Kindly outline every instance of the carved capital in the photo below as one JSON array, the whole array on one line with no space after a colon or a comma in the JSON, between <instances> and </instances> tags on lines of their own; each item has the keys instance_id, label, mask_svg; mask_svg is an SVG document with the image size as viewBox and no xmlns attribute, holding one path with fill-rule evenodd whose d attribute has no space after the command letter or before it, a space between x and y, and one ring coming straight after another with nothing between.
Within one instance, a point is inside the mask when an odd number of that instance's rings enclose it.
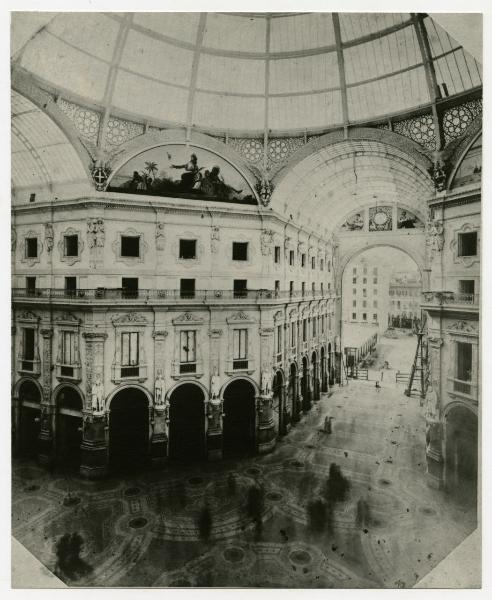
<instances>
[{"instance_id":1,"label":"carved capital","mask_svg":"<svg viewBox=\"0 0 492 600\"><path fill-rule=\"evenodd\" d=\"M83 332L83 336L86 340L93 341L102 341L106 340L108 336L107 333L103 332L96 332L90 331L88 332Z\"/></svg>"},{"instance_id":2,"label":"carved capital","mask_svg":"<svg viewBox=\"0 0 492 600\"><path fill-rule=\"evenodd\" d=\"M44 339L50 339L53 335L53 329L51 328L42 328L40 331L41 334Z\"/></svg>"},{"instance_id":3,"label":"carved capital","mask_svg":"<svg viewBox=\"0 0 492 600\"><path fill-rule=\"evenodd\" d=\"M165 339L168 335L168 331L166 330L157 330L152 333L152 337L155 339Z\"/></svg>"},{"instance_id":4,"label":"carved capital","mask_svg":"<svg viewBox=\"0 0 492 600\"><path fill-rule=\"evenodd\" d=\"M219 338L222 336L223 332L223 330L221 329L210 329L209 332L209 336L212 338Z\"/></svg>"},{"instance_id":5,"label":"carved capital","mask_svg":"<svg viewBox=\"0 0 492 600\"><path fill-rule=\"evenodd\" d=\"M272 327L264 327L259 330L260 336L265 337L272 336L274 333L274 328Z\"/></svg>"}]
</instances>

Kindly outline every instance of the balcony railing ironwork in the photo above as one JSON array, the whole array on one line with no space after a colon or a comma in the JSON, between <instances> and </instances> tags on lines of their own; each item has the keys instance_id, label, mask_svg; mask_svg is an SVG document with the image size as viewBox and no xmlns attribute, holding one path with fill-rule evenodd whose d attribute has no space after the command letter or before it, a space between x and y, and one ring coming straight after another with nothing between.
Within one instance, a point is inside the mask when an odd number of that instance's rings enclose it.
<instances>
[{"instance_id":1,"label":"balcony railing ironwork","mask_svg":"<svg viewBox=\"0 0 492 600\"><path fill-rule=\"evenodd\" d=\"M130 290L126 288L111 288L97 287L99 288L87 289L67 290L63 288L36 288L35 294L25 288L12 288L12 299L32 299L37 301L48 300L65 300L76 301L111 300L170 301L191 300L203 302L214 302L222 300L235 300L249 301L307 299L320 298L333 298L337 296L333 292L317 290L306 292L298 291L290 292L289 290L281 291L261 289L257 290L197 290L188 293L178 289L144 289Z\"/></svg>"},{"instance_id":2,"label":"balcony railing ironwork","mask_svg":"<svg viewBox=\"0 0 492 600\"><path fill-rule=\"evenodd\" d=\"M444 291L427 291L422 293L424 304L455 305L463 305L478 306L480 302L479 294L475 294Z\"/></svg>"}]
</instances>

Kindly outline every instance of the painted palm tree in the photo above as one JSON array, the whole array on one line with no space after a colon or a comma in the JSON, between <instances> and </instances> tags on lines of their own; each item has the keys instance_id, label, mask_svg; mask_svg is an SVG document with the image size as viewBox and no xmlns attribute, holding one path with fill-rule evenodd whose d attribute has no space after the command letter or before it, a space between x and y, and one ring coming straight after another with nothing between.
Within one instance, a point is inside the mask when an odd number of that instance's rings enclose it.
<instances>
[{"instance_id":1,"label":"painted palm tree","mask_svg":"<svg viewBox=\"0 0 492 600\"><path fill-rule=\"evenodd\" d=\"M158 167L156 163L152 161L146 161L144 170L155 180L155 176L158 170Z\"/></svg>"}]
</instances>

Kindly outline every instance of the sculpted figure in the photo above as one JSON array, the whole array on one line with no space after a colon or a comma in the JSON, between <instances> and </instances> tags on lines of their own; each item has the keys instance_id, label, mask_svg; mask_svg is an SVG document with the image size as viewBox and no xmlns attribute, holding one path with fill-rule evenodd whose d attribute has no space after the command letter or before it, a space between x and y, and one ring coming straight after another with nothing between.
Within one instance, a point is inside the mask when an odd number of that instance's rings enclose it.
<instances>
[{"instance_id":1,"label":"sculpted figure","mask_svg":"<svg viewBox=\"0 0 492 600\"><path fill-rule=\"evenodd\" d=\"M217 368L215 366L213 373L211 377L211 400L217 400L219 399L220 389L220 378L217 372Z\"/></svg>"},{"instance_id":2,"label":"sculpted figure","mask_svg":"<svg viewBox=\"0 0 492 600\"><path fill-rule=\"evenodd\" d=\"M271 377L269 372L266 368L262 371L261 378L261 389L262 393L267 395L271 393Z\"/></svg>"},{"instance_id":3,"label":"sculpted figure","mask_svg":"<svg viewBox=\"0 0 492 600\"><path fill-rule=\"evenodd\" d=\"M104 410L104 388L103 384L101 380L101 375L97 374L91 388L92 404L92 408L94 413L101 414Z\"/></svg>"},{"instance_id":4,"label":"sculpted figure","mask_svg":"<svg viewBox=\"0 0 492 600\"><path fill-rule=\"evenodd\" d=\"M165 381L162 374L161 370L158 370L157 375L155 382L155 388L154 392L155 404L157 406L163 406L165 402L164 403L165 393Z\"/></svg>"}]
</instances>

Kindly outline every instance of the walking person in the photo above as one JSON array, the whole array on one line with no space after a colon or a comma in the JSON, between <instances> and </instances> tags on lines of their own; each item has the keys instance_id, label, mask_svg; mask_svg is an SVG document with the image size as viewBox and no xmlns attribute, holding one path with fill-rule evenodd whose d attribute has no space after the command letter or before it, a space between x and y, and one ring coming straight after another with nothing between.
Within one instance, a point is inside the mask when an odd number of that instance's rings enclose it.
<instances>
[{"instance_id":1,"label":"walking person","mask_svg":"<svg viewBox=\"0 0 492 600\"><path fill-rule=\"evenodd\" d=\"M376 390L379 394L381 388L380 383L378 380L376 380L375 385Z\"/></svg>"}]
</instances>

